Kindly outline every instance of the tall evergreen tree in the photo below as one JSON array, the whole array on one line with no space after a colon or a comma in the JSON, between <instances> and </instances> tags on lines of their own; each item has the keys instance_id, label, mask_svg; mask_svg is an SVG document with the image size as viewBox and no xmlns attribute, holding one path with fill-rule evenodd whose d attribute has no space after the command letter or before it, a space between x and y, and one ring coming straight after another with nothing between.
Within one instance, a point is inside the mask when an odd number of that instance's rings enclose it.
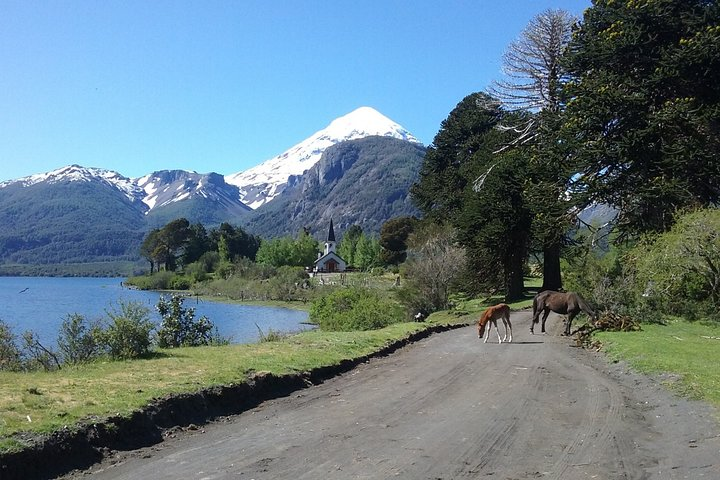
<instances>
[{"instance_id":1,"label":"tall evergreen tree","mask_svg":"<svg viewBox=\"0 0 720 480\"><path fill-rule=\"evenodd\" d=\"M504 291L507 299L517 298L522 292L523 280L523 266L526 259L530 227L528 210L522 194L525 171L523 157L518 155L519 150L498 154L498 149L508 141L509 132L495 128L504 122L518 119L509 117L500 107L500 102L485 94L475 93L464 98L442 124L432 146L428 150L418 183L413 186L411 194L426 218L435 223L448 223L456 229L458 237L467 251L468 266L475 285Z\"/></svg>"},{"instance_id":2,"label":"tall evergreen tree","mask_svg":"<svg viewBox=\"0 0 720 480\"><path fill-rule=\"evenodd\" d=\"M511 43L503 56L504 78L495 82L490 91L511 111L522 114L512 117L514 121L501 127L510 132L509 143L500 149L504 151L510 148L529 147L525 154L529 160L527 195L527 203L533 210L533 234L537 249L543 252L543 289L557 290L562 287L560 264L561 249L571 220L572 198L566 195L568 181L574 172L569 167L568 143L558 141L559 117L563 109L562 96L562 87L569 79L562 63L563 54L570 40L572 28L577 19L565 10L546 10L532 19L516 41Z\"/></svg>"},{"instance_id":3,"label":"tall evergreen tree","mask_svg":"<svg viewBox=\"0 0 720 480\"><path fill-rule=\"evenodd\" d=\"M564 127L567 138L581 142L576 156L585 168L579 182L595 200L613 205L620 210L618 226L624 238L646 232L667 231L673 223L675 212L688 205L717 205L720 200L720 91L720 6L716 0L641 0L625 1L597 0L586 12L580 29L575 33L569 49L567 69L576 78L566 86L569 97Z\"/></svg>"}]
</instances>

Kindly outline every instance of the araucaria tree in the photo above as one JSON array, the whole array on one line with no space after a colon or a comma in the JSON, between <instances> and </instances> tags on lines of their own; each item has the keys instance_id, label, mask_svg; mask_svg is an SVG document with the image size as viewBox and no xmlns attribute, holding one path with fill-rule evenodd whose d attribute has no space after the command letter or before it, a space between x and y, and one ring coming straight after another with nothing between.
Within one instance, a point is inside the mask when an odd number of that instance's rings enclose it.
<instances>
[{"instance_id":1,"label":"araucaria tree","mask_svg":"<svg viewBox=\"0 0 720 480\"><path fill-rule=\"evenodd\" d=\"M559 141L559 118L564 107L562 100L562 87L569 79L562 62L576 18L565 10L547 10L532 19L516 41L510 43L503 56L503 71L506 77L495 82L489 91L501 101L507 110L518 113L510 122L504 122L498 127L508 132L508 141L499 151L521 149L527 165L524 170L527 176L525 189L526 203L533 213L533 237L536 249L543 252L543 288L556 290L562 287L560 264L561 249L566 240L566 232L573 221L572 214L574 204L578 199L568 195L568 182L575 172L570 162L569 143Z\"/></svg>"},{"instance_id":2,"label":"araucaria tree","mask_svg":"<svg viewBox=\"0 0 720 480\"><path fill-rule=\"evenodd\" d=\"M504 292L507 299L515 299L523 293L523 267L527 255L530 229L529 212L524 202L522 187L525 170L517 149L511 152L498 154L497 149L508 141L509 132L498 130L497 125L519 119L510 117L500 107L498 101L483 93L474 93L463 99L442 124L441 129L428 149L418 182L411 189L411 196L429 222L441 224L448 223L455 228L461 246L465 248L471 283L478 289L498 289Z\"/></svg>"},{"instance_id":3,"label":"araucaria tree","mask_svg":"<svg viewBox=\"0 0 720 480\"><path fill-rule=\"evenodd\" d=\"M614 205L620 212L618 225L624 238L646 232L664 232L672 226L677 210L686 206L717 205L720 200L720 45L720 3L708 0L597 0L585 13L583 22L571 41L567 66L574 79L566 86L569 99L566 110L565 137L579 144L576 156L585 169L580 180L596 200Z\"/></svg>"}]
</instances>

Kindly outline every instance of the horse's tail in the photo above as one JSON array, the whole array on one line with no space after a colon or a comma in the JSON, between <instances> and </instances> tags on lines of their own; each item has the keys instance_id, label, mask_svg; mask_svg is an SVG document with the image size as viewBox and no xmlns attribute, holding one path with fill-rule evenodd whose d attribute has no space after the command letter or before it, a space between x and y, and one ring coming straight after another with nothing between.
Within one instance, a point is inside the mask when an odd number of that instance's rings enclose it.
<instances>
[{"instance_id":1,"label":"horse's tail","mask_svg":"<svg viewBox=\"0 0 720 480\"><path fill-rule=\"evenodd\" d=\"M539 323L539 317L537 313L539 306L539 294L534 297L533 302L532 308L533 312L533 323Z\"/></svg>"}]
</instances>

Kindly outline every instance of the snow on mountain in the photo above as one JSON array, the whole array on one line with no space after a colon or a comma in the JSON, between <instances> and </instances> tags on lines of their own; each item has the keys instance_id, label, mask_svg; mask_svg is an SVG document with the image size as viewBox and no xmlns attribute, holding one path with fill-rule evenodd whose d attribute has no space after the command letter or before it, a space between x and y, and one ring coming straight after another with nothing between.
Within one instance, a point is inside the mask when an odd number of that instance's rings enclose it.
<instances>
[{"instance_id":1,"label":"snow on mountain","mask_svg":"<svg viewBox=\"0 0 720 480\"><path fill-rule=\"evenodd\" d=\"M196 196L216 201L224 204L233 203L240 207L244 207L239 200L238 187L225 183L223 176L215 173L203 174L181 170L163 170L135 179L135 183L143 190L144 194L143 202L151 209L164 206Z\"/></svg>"},{"instance_id":2,"label":"snow on mountain","mask_svg":"<svg viewBox=\"0 0 720 480\"><path fill-rule=\"evenodd\" d=\"M225 182L239 187L241 199L245 204L254 209L271 200L283 191L291 177L301 175L317 163L325 149L340 142L372 136L388 136L416 143L420 143L413 135L401 126L370 107L360 107L352 112L333 121L324 129L317 132L305 140L277 156L247 170L226 176Z\"/></svg>"},{"instance_id":3,"label":"snow on mountain","mask_svg":"<svg viewBox=\"0 0 720 480\"><path fill-rule=\"evenodd\" d=\"M16 184L26 187L43 182L51 183L72 182L100 182L120 191L131 201L141 201L145 195L144 191L134 183L132 179L123 176L116 172L104 169L89 167L84 167L73 164L48 172L29 176L14 180L0 182L0 188Z\"/></svg>"}]
</instances>

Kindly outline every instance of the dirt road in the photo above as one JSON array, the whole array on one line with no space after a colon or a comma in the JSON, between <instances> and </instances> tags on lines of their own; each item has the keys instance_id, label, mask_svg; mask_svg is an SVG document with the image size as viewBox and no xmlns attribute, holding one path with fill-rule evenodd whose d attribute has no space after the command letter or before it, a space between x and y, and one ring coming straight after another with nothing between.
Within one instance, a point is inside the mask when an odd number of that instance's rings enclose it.
<instances>
[{"instance_id":1,"label":"dirt road","mask_svg":"<svg viewBox=\"0 0 720 480\"><path fill-rule=\"evenodd\" d=\"M382 358L374 359L345 374L281 399L267 402L252 410L178 435L148 449L119 454L88 472L78 473L76 478L121 479L433 479L485 478L494 479L720 479L720 431L709 407L674 397L643 376L633 374L621 365L608 364L600 355L574 348L568 338L560 337L561 323L558 316L548 319L549 335L529 335L529 313L513 312L514 338L513 344L481 343L472 326L437 334Z\"/></svg>"}]
</instances>

